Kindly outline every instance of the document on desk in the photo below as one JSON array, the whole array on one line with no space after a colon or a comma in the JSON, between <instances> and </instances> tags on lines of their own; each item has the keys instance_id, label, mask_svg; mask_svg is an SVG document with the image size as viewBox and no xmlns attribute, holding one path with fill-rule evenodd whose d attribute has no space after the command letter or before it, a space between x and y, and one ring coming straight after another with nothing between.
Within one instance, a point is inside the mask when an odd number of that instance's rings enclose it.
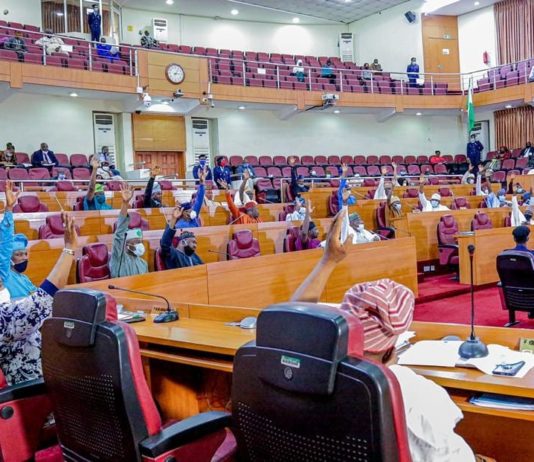
<instances>
[{"instance_id":1,"label":"document on desk","mask_svg":"<svg viewBox=\"0 0 534 462\"><path fill-rule=\"evenodd\" d=\"M463 341L425 341L417 342L399 356L398 364L402 365L423 366L448 367L463 367L476 368L488 375L494 375L493 370L500 364L512 364L521 361L525 361L525 365L521 368L515 376L509 376L512 378L523 378L534 366L534 355L527 353L521 353L500 345L488 345L489 355L484 358L476 358L464 360L459 357L458 350Z\"/></svg>"}]
</instances>

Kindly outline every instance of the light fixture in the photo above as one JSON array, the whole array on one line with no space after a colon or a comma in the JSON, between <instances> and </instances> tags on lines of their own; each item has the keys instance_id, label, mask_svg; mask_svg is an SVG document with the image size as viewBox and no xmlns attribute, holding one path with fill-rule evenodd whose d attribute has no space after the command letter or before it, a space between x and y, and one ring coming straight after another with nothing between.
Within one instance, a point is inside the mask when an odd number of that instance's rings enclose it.
<instances>
[{"instance_id":1,"label":"light fixture","mask_svg":"<svg viewBox=\"0 0 534 462\"><path fill-rule=\"evenodd\" d=\"M474 4L474 6L479 6L480 4L480 2L479 1L475 1Z\"/></svg>"},{"instance_id":2,"label":"light fixture","mask_svg":"<svg viewBox=\"0 0 534 462\"><path fill-rule=\"evenodd\" d=\"M333 111L335 115L336 114L339 114L340 112L341 111L337 109Z\"/></svg>"},{"instance_id":3,"label":"light fixture","mask_svg":"<svg viewBox=\"0 0 534 462\"><path fill-rule=\"evenodd\" d=\"M292 20L292 22L296 24L300 22L300 18L296 17L295 16Z\"/></svg>"},{"instance_id":4,"label":"light fixture","mask_svg":"<svg viewBox=\"0 0 534 462\"><path fill-rule=\"evenodd\" d=\"M166 4L168 5L172 5L174 4L174 0L166 0Z\"/></svg>"},{"instance_id":5,"label":"light fixture","mask_svg":"<svg viewBox=\"0 0 534 462\"><path fill-rule=\"evenodd\" d=\"M56 15L60 17L63 17L64 15L64 13L62 12L57 12Z\"/></svg>"},{"instance_id":6,"label":"light fixture","mask_svg":"<svg viewBox=\"0 0 534 462\"><path fill-rule=\"evenodd\" d=\"M235 9L232 9L231 12L231 14L235 16L239 14L239 10Z\"/></svg>"},{"instance_id":7,"label":"light fixture","mask_svg":"<svg viewBox=\"0 0 534 462\"><path fill-rule=\"evenodd\" d=\"M68 95L74 98L78 97L78 94L76 92L72 92Z\"/></svg>"},{"instance_id":8,"label":"light fixture","mask_svg":"<svg viewBox=\"0 0 534 462\"><path fill-rule=\"evenodd\" d=\"M420 11L424 14L429 14L437 10L458 2L460 0L425 0L425 1Z\"/></svg>"},{"instance_id":9,"label":"light fixture","mask_svg":"<svg viewBox=\"0 0 534 462\"><path fill-rule=\"evenodd\" d=\"M239 108L237 109L241 110L245 110L246 107L242 105L237 107Z\"/></svg>"},{"instance_id":10,"label":"light fixture","mask_svg":"<svg viewBox=\"0 0 534 462\"><path fill-rule=\"evenodd\" d=\"M416 116L420 116L423 114L421 112L417 112L416 115Z\"/></svg>"},{"instance_id":11,"label":"light fixture","mask_svg":"<svg viewBox=\"0 0 534 462\"><path fill-rule=\"evenodd\" d=\"M504 107L507 109L511 109L513 106L509 104Z\"/></svg>"},{"instance_id":12,"label":"light fixture","mask_svg":"<svg viewBox=\"0 0 534 462\"><path fill-rule=\"evenodd\" d=\"M345 3L349 3L353 1L352 0L345 0Z\"/></svg>"}]
</instances>

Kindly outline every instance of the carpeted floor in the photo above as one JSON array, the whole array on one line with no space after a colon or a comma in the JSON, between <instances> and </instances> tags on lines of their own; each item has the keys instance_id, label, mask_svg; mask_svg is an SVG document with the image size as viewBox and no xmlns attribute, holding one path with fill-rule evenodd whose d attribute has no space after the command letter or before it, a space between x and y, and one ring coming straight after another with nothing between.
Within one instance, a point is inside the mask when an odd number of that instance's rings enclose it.
<instances>
[{"instance_id":1,"label":"carpeted floor","mask_svg":"<svg viewBox=\"0 0 534 462\"><path fill-rule=\"evenodd\" d=\"M419 293L418 296L417 301L421 303L436 300L455 295L459 295L469 291L469 285L461 284L456 280L454 280L452 274L440 274L442 275L426 276L423 281L419 283L418 288Z\"/></svg>"},{"instance_id":2,"label":"carpeted floor","mask_svg":"<svg viewBox=\"0 0 534 462\"><path fill-rule=\"evenodd\" d=\"M429 301L421 300L421 283L420 288L420 296L416 304L414 316L414 320L421 321L457 323L467 324L470 323L470 295L469 290L459 295L449 296L446 291L443 297L439 298L433 293L434 299ZM508 312L502 309L499 295L497 287L482 289L475 292L475 323L479 325L503 327L508 321ZM534 329L534 320L529 320L526 313L517 313L516 318L521 322L514 327ZM428 295L423 287L423 296Z\"/></svg>"}]
</instances>

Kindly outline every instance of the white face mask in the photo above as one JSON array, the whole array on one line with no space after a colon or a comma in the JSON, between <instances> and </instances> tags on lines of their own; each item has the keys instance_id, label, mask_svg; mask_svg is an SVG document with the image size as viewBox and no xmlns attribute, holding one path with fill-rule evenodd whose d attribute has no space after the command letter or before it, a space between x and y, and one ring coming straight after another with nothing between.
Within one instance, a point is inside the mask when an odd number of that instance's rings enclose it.
<instances>
[{"instance_id":1,"label":"white face mask","mask_svg":"<svg viewBox=\"0 0 534 462\"><path fill-rule=\"evenodd\" d=\"M357 227L358 231L360 231L360 232L364 230L364 224L359 223Z\"/></svg>"},{"instance_id":2,"label":"white face mask","mask_svg":"<svg viewBox=\"0 0 534 462\"><path fill-rule=\"evenodd\" d=\"M394 205L393 203L393 208L398 212L402 211L401 210L402 205L399 203L395 203Z\"/></svg>"},{"instance_id":3,"label":"white face mask","mask_svg":"<svg viewBox=\"0 0 534 462\"><path fill-rule=\"evenodd\" d=\"M0 304L7 303L11 301L11 297L9 292L7 288L3 288L5 289L0 290Z\"/></svg>"},{"instance_id":4,"label":"white face mask","mask_svg":"<svg viewBox=\"0 0 534 462\"><path fill-rule=\"evenodd\" d=\"M141 257L143 256L145 252L145 248L143 244L142 243L138 243L132 248L134 249L130 248L130 249L135 256Z\"/></svg>"},{"instance_id":5,"label":"white face mask","mask_svg":"<svg viewBox=\"0 0 534 462\"><path fill-rule=\"evenodd\" d=\"M190 217L193 221L197 216L197 214L195 210L191 210L190 215Z\"/></svg>"},{"instance_id":6,"label":"white face mask","mask_svg":"<svg viewBox=\"0 0 534 462\"><path fill-rule=\"evenodd\" d=\"M437 208L440 204L440 202L436 200L431 200L432 209L433 208Z\"/></svg>"}]
</instances>

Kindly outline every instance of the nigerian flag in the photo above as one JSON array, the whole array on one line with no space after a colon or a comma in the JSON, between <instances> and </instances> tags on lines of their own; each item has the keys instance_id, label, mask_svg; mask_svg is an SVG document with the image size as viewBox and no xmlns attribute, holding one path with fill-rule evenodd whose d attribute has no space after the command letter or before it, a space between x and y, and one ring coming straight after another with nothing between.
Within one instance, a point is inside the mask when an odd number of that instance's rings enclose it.
<instances>
[{"instance_id":1,"label":"nigerian flag","mask_svg":"<svg viewBox=\"0 0 534 462\"><path fill-rule=\"evenodd\" d=\"M473 103L472 90L472 82L473 84L472 77L469 82L467 105L466 109L467 111L468 133L468 134L474 129L475 119L475 112Z\"/></svg>"}]
</instances>

